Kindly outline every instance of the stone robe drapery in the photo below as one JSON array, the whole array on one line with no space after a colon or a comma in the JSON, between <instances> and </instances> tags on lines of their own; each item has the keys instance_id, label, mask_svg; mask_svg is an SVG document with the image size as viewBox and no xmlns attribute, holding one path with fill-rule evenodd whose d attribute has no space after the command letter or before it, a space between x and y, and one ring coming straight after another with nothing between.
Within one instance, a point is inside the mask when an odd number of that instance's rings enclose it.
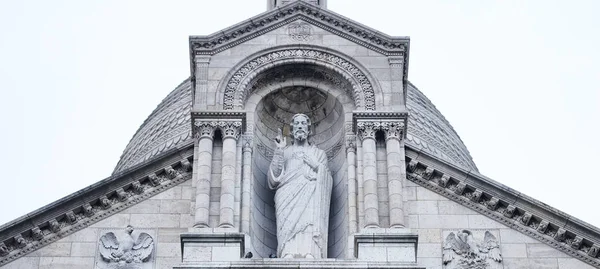
<instances>
[{"instance_id":1,"label":"stone robe drapery","mask_svg":"<svg viewBox=\"0 0 600 269\"><path fill-rule=\"evenodd\" d=\"M297 258L304 257L309 253L315 258L326 258L330 201L332 188L332 178L327 163L327 157L324 151L314 146L310 145L301 147L295 146L286 147L282 152L275 153L283 155L283 167L279 175L274 174L278 170L274 168L276 160L279 156L275 156L270 168L268 178L270 189L276 189L275 201L278 247L277 252L279 258L288 255L292 255ZM318 167L315 172L303 159L304 153L318 163Z\"/></svg>"}]
</instances>

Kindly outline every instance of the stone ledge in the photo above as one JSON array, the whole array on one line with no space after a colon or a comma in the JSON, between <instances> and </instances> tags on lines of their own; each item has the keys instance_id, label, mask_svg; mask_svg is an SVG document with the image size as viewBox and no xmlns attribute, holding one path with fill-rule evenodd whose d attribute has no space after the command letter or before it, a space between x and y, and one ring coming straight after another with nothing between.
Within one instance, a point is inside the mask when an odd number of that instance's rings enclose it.
<instances>
[{"instance_id":1,"label":"stone ledge","mask_svg":"<svg viewBox=\"0 0 600 269\"><path fill-rule=\"evenodd\" d=\"M174 266L173 269L192 269L196 268L211 269L221 269L225 268L232 269L247 269L270 268L274 269L283 268L299 268L316 269L320 268L335 269L352 268L359 269L363 268L367 269L427 269L425 267L410 263L375 262L369 262L353 260L345 260L329 259L317 260L295 259L264 259L249 259L237 262L205 262L201 264L183 264L178 266Z\"/></svg>"},{"instance_id":2,"label":"stone ledge","mask_svg":"<svg viewBox=\"0 0 600 269\"><path fill-rule=\"evenodd\" d=\"M418 235L406 229L394 229L399 230L398 233L380 233L374 232L370 233L366 232L353 235L354 239L354 256L361 261L377 262L412 263L417 263Z\"/></svg>"},{"instance_id":3,"label":"stone ledge","mask_svg":"<svg viewBox=\"0 0 600 269\"><path fill-rule=\"evenodd\" d=\"M228 232L224 233L183 233L180 235L181 241L182 262L187 263L225 262L239 261L244 256L245 252L245 234L232 232Z\"/></svg>"}]
</instances>

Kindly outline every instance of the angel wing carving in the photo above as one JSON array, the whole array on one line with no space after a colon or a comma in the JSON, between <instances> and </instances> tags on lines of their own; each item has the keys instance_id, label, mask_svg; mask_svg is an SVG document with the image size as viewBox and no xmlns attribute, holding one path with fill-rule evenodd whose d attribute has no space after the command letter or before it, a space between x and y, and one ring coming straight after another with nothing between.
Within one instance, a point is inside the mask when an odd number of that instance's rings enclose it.
<instances>
[{"instance_id":1,"label":"angel wing carving","mask_svg":"<svg viewBox=\"0 0 600 269\"><path fill-rule=\"evenodd\" d=\"M493 234L488 231L485 232L483 242L477 244L470 230L461 230L456 233L452 232L447 236L444 243L442 257L443 265L453 264L452 268L487 268L488 263L487 260L492 260L496 262L502 262L502 257L497 239ZM473 266L480 266L478 267L471 267Z\"/></svg>"},{"instance_id":2,"label":"angel wing carving","mask_svg":"<svg viewBox=\"0 0 600 269\"><path fill-rule=\"evenodd\" d=\"M119 239L112 231L105 234L100 238L99 247L99 251L101 256L104 261L109 262L142 263L148 261L150 258L154 249L154 242L152 237L148 234L143 232L138 235L137 240L134 240L133 233L133 226L128 226L122 236Z\"/></svg>"},{"instance_id":3,"label":"angel wing carving","mask_svg":"<svg viewBox=\"0 0 600 269\"><path fill-rule=\"evenodd\" d=\"M99 253L100 251L101 256L105 261L110 262L118 262L118 260L117 255L116 255L119 248L119 243L114 233L110 232L101 237L100 240Z\"/></svg>"},{"instance_id":4,"label":"angel wing carving","mask_svg":"<svg viewBox=\"0 0 600 269\"><path fill-rule=\"evenodd\" d=\"M489 258L497 262L501 262L502 260L502 254L501 256L499 245L495 236L488 231L486 231L484 236L484 240L482 246L481 244L480 249L481 255L485 257L485 258Z\"/></svg>"},{"instance_id":5,"label":"angel wing carving","mask_svg":"<svg viewBox=\"0 0 600 269\"><path fill-rule=\"evenodd\" d=\"M469 245L468 240L471 234L468 230L464 230L459 232L458 231L458 235L452 232L447 236L443 249L443 263L446 264L453 260L456 255L466 255L472 252L471 246Z\"/></svg>"},{"instance_id":6,"label":"angel wing carving","mask_svg":"<svg viewBox=\"0 0 600 269\"><path fill-rule=\"evenodd\" d=\"M154 248L154 244L153 239L149 234L145 233L140 233L136 242L132 248L132 252L137 261L138 260L141 262L147 262L150 257Z\"/></svg>"}]
</instances>

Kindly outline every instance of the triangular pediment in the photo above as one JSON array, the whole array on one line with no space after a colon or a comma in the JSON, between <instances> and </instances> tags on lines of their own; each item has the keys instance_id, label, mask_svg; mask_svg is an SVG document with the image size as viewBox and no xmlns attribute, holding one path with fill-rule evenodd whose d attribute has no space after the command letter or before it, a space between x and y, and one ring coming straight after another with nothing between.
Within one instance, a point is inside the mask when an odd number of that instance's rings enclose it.
<instances>
[{"instance_id":1,"label":"triangular pediment","mask_svg":"<svg viewBox=\"0 0 600 269\"><path fill-rule=\"evenodd\" d=\"M600 229L595 227L580 220L486 177L473 170L468 171L432 156L420 150L406 147L407 161L407 180L419 186L457 203L523 234L595 267L600 267L599 253L600 249Z\"/></svg>"},{"instance_id":2,"label":"triangular pediment","mask_svg":"<svg viewBox=\"0 0 600 269\"><path fill-rule=\"evenodd\" d=\"M0 226L0 267L17 259L53 243L110 217L126 209L139 204L184 182L188 181L192 176L193 143L188 143L176 149L172 149L157 156L148 161L132 167L39 209L4 225Z\"/></svg>"},{"instance_id":3,"label":"triangular pediment","mask_svg":"<svg viewBox=\"0 0 600 269\"><path fill-rule=\"evenodd\" d=\"M190 36L190 50L196 55L212 55L240 44L295 21L300 20L335 34L343 38L385 55L408 56L409 46L409 37L394 37L384 34L352 20L330 11L301 1L295 1L284 6L271 10L230 27L207 36Z\"/></svg>"}]
</instances>

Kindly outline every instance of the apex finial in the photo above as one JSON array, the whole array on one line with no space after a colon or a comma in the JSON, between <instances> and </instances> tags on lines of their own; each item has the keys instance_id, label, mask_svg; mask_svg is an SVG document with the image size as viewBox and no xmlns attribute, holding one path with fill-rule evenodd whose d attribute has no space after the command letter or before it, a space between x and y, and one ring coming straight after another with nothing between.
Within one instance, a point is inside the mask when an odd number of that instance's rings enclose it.
<instances>
[{"instance_id":1,"label":"apex finial","mask_svg":"<svg viewBox=\"0 0 600 269\"><path fill-rule=\"evenodd\" d=\"M271 10L280 6L283 6L292 2L297 1L302 1L307 2L314 5L319 6L322 8L327 8L327 0L267 0L268 10Z\"/></svg>"}]
</instances>

